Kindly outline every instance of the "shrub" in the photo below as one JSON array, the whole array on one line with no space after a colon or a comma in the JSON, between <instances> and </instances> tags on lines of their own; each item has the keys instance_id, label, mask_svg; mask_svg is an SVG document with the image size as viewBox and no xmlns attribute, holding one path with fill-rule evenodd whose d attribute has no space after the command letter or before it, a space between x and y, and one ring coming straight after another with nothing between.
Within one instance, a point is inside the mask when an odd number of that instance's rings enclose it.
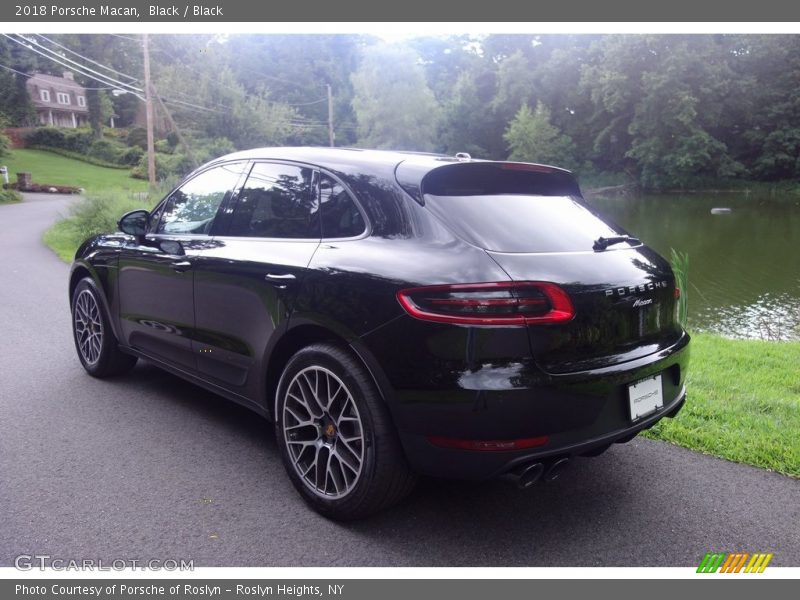
<instances>
[{"instance_id":1,"label":"shrub","mask_svg":"<svg viewBox=\"0 0 800 600\"><path fill-rule=\"evenodd\" d=\"M22 200L21 194L12 189L6 189L0 188L0 204L18 202Z\"/></svg>"},{"instance_id":2,"label":"shrub","mask_svg":"<svg viewBox=\"0 0 800 600\"><path fill-rule=\"evenodd\" d=\"M107 139L100 139L94 141L89 148L88 155L95 158L112 163L119 164L121 155L127 148L118 142Z\"/></svg>"},{"instance_id":3,"label":"shrub","mask_svg":"<svg viewBox=\"0 0 800 600\"><path fill-rule=\"evenodd\" d=\"M168 154L172 154L176 148L170 144L167 139L157 140L154 144L154 148L156 152L161 153Z\"/></svg>"},{"instance_id":4,"label":"shrub","mask_svg":"<svg viewBox=\"0 0 800 600\"><path fill-rule=\"evenodd\" d=\"M192 163L186 155L178 153L174 154L155 153L156 171L156 179L163 180L170 178L180 178L189 173L192 169ZM141 179L148 179L148 174L147 155L143 154L137 166L132 169L131 173L133 177Z\"/></svg>"},{"instance_id":5,"label":"shrub","mask_svg":"<svg viewBox=\"0 0 800 600\"><path fill-rule=\"evenodd\" d=\"M62 149L83 154L87 154L94 140L93 132L89 128L71 129L63 129L52 127L38 127L25 136L26 146L42 146Z\"/></svg>"},{"instance_id":6,"label":"shrub","mask_svg":"<svg viewBox=\"0 0 800 600\"><path fill-rule=\"evenodd\" d=\"M126 142L128 146L137 146L143 150L146 150L147 140L147 135L145 127L135 127L131 128L127 136Z\"/></svg>"},{"instance_id":7,"label":"shrub","mask_svg":"<svg viewBox=\"0 0 800 600\"><path fill-rule=\"evenodd\" d=\"M133 166L138 164L144 154L143 150L137 146L132 146L123 151L119 158L119 161L121 164Z\"/></svg>"},{"instance_id":8,"label":"shrub","mask_svg":"<svg viewBox=\"0 0 800 600\"><path fill-rule=\"evenodd\" d=\"M11 143L9 137L0 130L0 157L6 156L9 152Z\"/></svg>"}]
</instances>

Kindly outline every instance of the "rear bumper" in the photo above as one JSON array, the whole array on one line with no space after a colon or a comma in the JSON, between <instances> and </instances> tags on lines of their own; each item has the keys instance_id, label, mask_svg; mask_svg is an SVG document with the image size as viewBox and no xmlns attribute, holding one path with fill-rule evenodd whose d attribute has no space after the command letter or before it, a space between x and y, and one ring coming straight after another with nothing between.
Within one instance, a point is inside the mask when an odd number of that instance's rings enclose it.
<instances>
[{"instance_id":1,"label":"rear bumper","mask_svg":"<svg viewBox=\"0 0 800 600\"><path fill-rule=\"evenodd\" d=\"M519 465L535 461L587 454L614 443L628 441L640 432L651 427L663 418L672 418L682 409L686 398L686 392L684 387L679 395L657 412L627 427L614 430L577 442L566 442L560 446L556 437L551 437L550 442L541 448L516 452L485 452L456 450L434 446L428 441L427 436L416 434L401 434L401 439L410 463L420 473L431 476L473 480L489 479L507 473Z\"/></svg>"},{"instance_id":2,"label":"rear bumper","mask_svg":"<svg viewBox=\"0 0 800 600\"><path fill-rule=\"evenodd\" d=\"M533 460L585 454L615 442L626 441L663 418L675 416L686 400L685 377L689 359L689 336L684 334L676 343L655 353L627 362L590 370L563 374L545 374L534 365L524 362L483 363L468 369L453 371L438 386L425 389L415 386L411 390L395 383L388 397L394 420L408 459L415 470L427 475L465 479L486 479L507 472L519 464ZM661 373L665 406L656 412L632 423L629 412L628 384ZM513 451L483 451L446 448L432 444L428 439L433 436L463 440L514 440L547 436L547 443L539 447Z\"/></svg>"}]
</instances>

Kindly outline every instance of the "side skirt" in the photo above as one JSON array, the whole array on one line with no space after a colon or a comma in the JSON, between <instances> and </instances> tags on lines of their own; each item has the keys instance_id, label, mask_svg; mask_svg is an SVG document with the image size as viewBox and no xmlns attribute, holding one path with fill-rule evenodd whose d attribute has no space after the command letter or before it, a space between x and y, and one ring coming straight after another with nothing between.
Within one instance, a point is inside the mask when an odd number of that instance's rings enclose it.
<instances>
[{"instance_id":1,"label":"side skirt","mask_svg":"<svg viewBox=\"0 0 800 600\"><path fill-rule=\"evenodd\" d=\"M159 368L201 387L249 409L270 421L271 417L264 407L248 398L230 391L219 385L201 377L195 373L178 367L146 353L128 346L119 345L121 351L146 360L152 363Z\"/></svg>"}]
</instances>

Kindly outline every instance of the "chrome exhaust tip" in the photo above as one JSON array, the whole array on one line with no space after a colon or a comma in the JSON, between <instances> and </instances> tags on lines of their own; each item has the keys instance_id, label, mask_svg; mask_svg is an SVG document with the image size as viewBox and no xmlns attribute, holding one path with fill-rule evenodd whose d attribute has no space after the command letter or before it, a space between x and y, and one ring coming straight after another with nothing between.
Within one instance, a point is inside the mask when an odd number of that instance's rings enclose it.
<instances>
[{"instance_id":1,"label":"chrome exhaust tip","mask_svg":"<svg viewBox=\"0 0 800 600\"><path fill-rule=\"evenodd\" d=\"M552 482L559 478L565 467L569 464L570 460L569 458L562 458L553 462L549 467L546 472L543 479L547 482Z\"/></svg>"},{"instance_id":2,"label":"chrome exhaust tip","mask_svg":"<svg viewBox=\"0 0 800 600\"><path fill-rule=\"evenodd\" d=\"M545 469L543 463L531 463L523 466L518 472L517 485L519 489L526 489L532 486L539 481Z\"/></svg>"}]
</instances>

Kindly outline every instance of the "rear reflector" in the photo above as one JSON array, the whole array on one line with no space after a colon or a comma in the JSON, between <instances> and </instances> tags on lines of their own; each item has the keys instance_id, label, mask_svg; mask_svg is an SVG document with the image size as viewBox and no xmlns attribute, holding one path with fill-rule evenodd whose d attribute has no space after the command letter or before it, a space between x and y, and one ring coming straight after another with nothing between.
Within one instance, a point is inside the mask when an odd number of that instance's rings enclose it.
<instances>
[{"instance_id":1,"label":"rear reflector","mask_svg":"<svg viewBox=\"0 0 800 600\"><path fill-rule=\"evenodd\" d=\"M545 436L513 440L468 440L435 436L428 436L428 441L432 444L439 447L464 450L497 452L521 450L526 449L543 446L548 442L549 437Z\"/></svg>"},{"instance_id":2,"label":"rear reflector","mask_svg":"<svg viewBox=\"0 0 800 600\"><path fill-rule=\"evenodd\" d=\"M575 314L573 305L567 293L557 285L549 282L495 282L470 284L440 285L406 289L397 293L397 300L410 316L423 320L446 323L474 325L522 325L559 323L571 320Z\"/></svg>"},{"instance_id":3,"label":"rear reflector","mask_svg":"<svg viewBox=\"0 0 800 600\"><path fill-rule=\"evenodd\" d=\"M674 297L675 299L679 299L681 296L681 292L680 288L676 287L674 290Z\"/></svg>"}]
</instances>

